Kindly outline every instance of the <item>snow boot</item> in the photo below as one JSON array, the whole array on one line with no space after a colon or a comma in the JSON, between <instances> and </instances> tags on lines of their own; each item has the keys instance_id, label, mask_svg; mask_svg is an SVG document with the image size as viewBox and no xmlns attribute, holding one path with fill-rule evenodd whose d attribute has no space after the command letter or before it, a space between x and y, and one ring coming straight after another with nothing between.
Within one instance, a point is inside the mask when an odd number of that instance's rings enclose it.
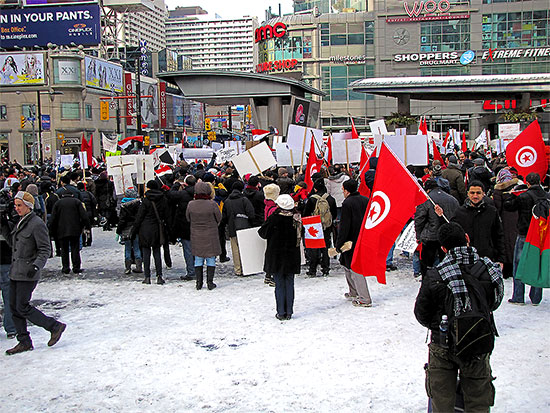
<instances>
[{"instance_id":1,"label":"snow boot","mask_svg":"<svg viewBox=\"0 0 550 413\"><path fill-rule=\"evenodd\" d=\"M159 285L161 285L165 284L165 280L162 277L162 275L157 275L157 279L156 283Z\"/></svg>"},{"instance_id":2,"label":"snow boot","mask_svg":"<svg viewBox=\"0 0 550 413\"><path fill-rule=\"evenodd\" d=\"M131 272L131 261L129 260L125 260L125 274L130 274Z\"/></svg>"},{"instance_id":3,"label":"snow boot","mask_svg":"<svg viewBox=\"0 0 550 413\"><path fill-rule=\"evenodd\" d=\"M20 342L14 347L10 349L6 350L5 354L8 355L12 355L27 351L32 351L33 349L32 341L28 340L30 341Z\"/></svg>"},{"instance_id":4,"label":"snow boot","mask_svg":"<svg viewBox=\"0 0 550 413\"><path fill-rule=\"evenodd\" d=\"M195 268L196 284L196 288L197 290L201 290L203 286L203 266L196 266Z\"/></svg>"},{"instance_id":5,"label":"snow boot","mask_svg":"<svg viewBox=\"0 0 550 413\"><path fill-rule=\"evenodd\" d=\"M141 273L143 272L142 265L142 259L136 259L135 262L135 266L136 266L134 270L132 271L135 273Z\"/></svg>"},{"instance_id":6,"label":"snow boot","mask_svg":"<svg viewBox=\"0 0 550 413\"><path fill-rule=\"evenodd\" d=\"M212 290L212 289L216 288L216 284L213 282L215 270L216 267L214 266L207 266L207 286L208 290Z\"/></svg>"},{"instance_id":7,"label":"snow boot","mask_svg":"<svg viewBox=\"0 0 550 413\"><path fill-rule=\"evenodd\" d=\"M146 276L142 282L144 284L151 284L151 278L150 276Z\"/></svg>"}]
</instances>

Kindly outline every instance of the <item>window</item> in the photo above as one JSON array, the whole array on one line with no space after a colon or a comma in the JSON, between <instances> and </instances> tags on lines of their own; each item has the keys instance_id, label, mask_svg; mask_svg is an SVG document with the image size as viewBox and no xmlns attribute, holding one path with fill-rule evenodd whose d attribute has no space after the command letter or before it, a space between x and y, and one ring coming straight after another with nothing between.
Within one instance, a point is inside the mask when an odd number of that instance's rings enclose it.
<instances>
[{"instance_id":1,"label":"window","mask_svg":"<svg viewBox=\"0 0 550 413\"><path fill-rule=\"evenodd\" d=\"M86 120L93 120L92 105L90 104L85 104L85 114Z\"/></svg>"},{"instance_id":2,"label":"window","mask_svg":"<svg viewBox=\"0 0 550 413\"><path fill-rule=\"evenodd\" d=\"M0 120L7 120L7 106L5 105L0 105Z\"/></svg>"},{"instance_id":3,"label":"window","mask_svg":"<svg viewBox=\"0 0 550 413\"><path fill-rule=\"evenodd\" d=\"M67 120L80 120L80 107L79 103L75 103L63 102L61 104L61 118Z\"/></svg>"},{"instance_id":4,"label":"window","mask_svg":"<svg viewBox=\"0 0 550 413\"><path fill-rule=\"evenodd\" d=\"M421 47L421 51L433 52L442 51L457 51L470 49L470 24L468 19L460 20L438 21L422 22L421 27L420 39Z\"/></svg>"},{"instance_id":5,"label":"window","mask_svg":"<svg viewBox=\"0 0 550 413\"><path fill-rule=\"evenodd\" d=\"M23 104L22 107L22 117L23 115L26 119L33 118L36 116L36 108L34 104Z\"/></svg>"},{"instance_id":6,"label":"window","mask_svg":"<svg viewBox=\"0 0 550 413\"><path fill-rule=\"evenodd\" d=\"M359 45L366 44L373 44L374 38L374 22L367 22L363 23L332 23L334 24L322 23L320 26L321 46Z\"/></svg>"},{"instance_id":7,"label":"window","mask_svg":"<svg viewBox=\"0 0 550 413\"><path fill-rule=\"evenodd\" d=\"M502 13L486 14L482 16L482 45L483 49L496 48L536 47L545 47L550 45L550 12L547 10L541 10L530 12Z\"/></svg>"},{"instance_id":8,"label":"window","mask_svg":"<svg viewBox=\"0 0 550 413\"><path fill-rule=\"evenodd\" d=\"M321 67L321 89L328 94L322 98L327 101L365 100L364 99L370 100L374 98L373 95L353 92L348 90L348 86L351 82L365 78L374 76L374 65L360 64L349 64L351 65L325 66Z\"/></svg>"}]
</instances>

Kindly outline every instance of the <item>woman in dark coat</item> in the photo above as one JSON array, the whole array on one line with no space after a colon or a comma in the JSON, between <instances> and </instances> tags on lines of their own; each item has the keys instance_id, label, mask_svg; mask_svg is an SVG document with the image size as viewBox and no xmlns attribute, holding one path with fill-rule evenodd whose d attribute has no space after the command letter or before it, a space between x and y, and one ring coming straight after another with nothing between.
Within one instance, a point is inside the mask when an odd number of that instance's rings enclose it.
<instances>
[{"instance_id":1,"label":"woman in dark coat","mask_svg":"<svg viewBox=\"0 0 550 413\"><path fill-rule=\"evenodd\" d=\"M103 228L105 231L110 230L111 226L116 220L116 201L114 197L114 183L108 179L107 171L102 171L95 183L95 196L97 203L98 212L101 217L105 218Z\"/></svg>"},{"instance_id":2,"label":"woman in dark coat","mask_svg":"<svg viewBox=\"0 0 550 413\"><path fill-rule=\"evenodd\" d=\"M267 246L265 254L264 271L274 275L275 283L275 294L277 311L276 318L280 320L289 320L293 314L294 292L294 275L300 273L301 258L300 253L301 231L301 218L295 209L294 201L290 195L284 194L277 198L276 203L279 207L264 223L259 230L259 236L267 240Z\"/></svg>"},{"instance_id":3,"label":"woman in dark coat","mask_svg":"<svg viewBox=\"0 0 550 413\"><path fill-rule=\"evenodd\" d=\"M206 260L207 272L207 286L210 291L216 287L213 281L215 271L216 257L221 254L221 247L218 238L218 226L221 220L221 213L219 207L213 199L214 192L213 188L210 184L203 182L198 182L195 186L195 200L189 202L186 212L186 217L190 224L190 230L191 248L195 261L196 289L199 290L203 287L203 266Z\"/></svg>"},{"instance_id":4,"label":"woman in dark coat","mask_svg":"<svg viewBox=\"0 0 550 413\"><path fill-rule=\"evenodd\" d=\"M160 247L164 244L166 237L165 222L166 218L167 204L163 193L160 189L160 185L155 180L151 180L146 184L147 190L138 212L131 234L132 240L137 234L139 237L139 242L142 252L145 277L143 281L144 284L151 284L150 264L151 258L151 249L154 259L158 285L166 283L162 277L162 261Z\"/></svg>"},{"instance_id":5,"label":"woman in dark coat","mask_svg":"<svg viewBox=\"0 0 550 413\"><path fill-rule=\"evenodd\" d=\"M132 251L134 255L136 267L134 271L136 273L142 273L142 258L141 251L139 247L139 235L132 239L130 237L133 227L140 208L141 202L135 189L131 188L125 191L125 196L121 201L120 216L116 232L120 237L125 246L125 274L130 274L132 271L131 267L132 261Z\"/></svg>"},{"instance_id":6,"label":"woman in dark coat","mask_svg":"<svg viewBox=\"0 0 550 413\"><path fill-rule=\"evenodd\" d=\"M493 201L502 221L504 236L504 250L502 254L503 258L503 274L504 278L512 277L513 269L513 260L515 243L518 234L517 229L518 211L508 211L504 209L504 194L510 193L518 182L518 179L513 177L508 167L499 170L497 177L495 188L493 194Z\"/></svg>"}]
</instances>

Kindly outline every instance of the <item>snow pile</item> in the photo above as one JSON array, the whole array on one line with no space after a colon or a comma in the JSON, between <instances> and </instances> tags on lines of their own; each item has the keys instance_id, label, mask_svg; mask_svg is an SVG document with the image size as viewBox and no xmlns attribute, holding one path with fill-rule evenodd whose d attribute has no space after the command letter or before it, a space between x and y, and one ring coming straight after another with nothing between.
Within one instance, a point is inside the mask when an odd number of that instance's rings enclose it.
<instances>
[{"instance_id":1,"label":"snow pile","mask_svg":"<svg viewBox=\"0 0 550 413\"><path fill-rule=\"evenodd\" d=\"M233 276L231 262L218 265L215 290L196 291L193 282L180 281L184 266L181 249L172 246L173 269L165 271L166 285L141 285L141 275L123 276L123 247L114 242L113 233L94 229L94 246L82 250L84 274L61 276L59 258L49 259L47 275L34 292L33 300L45 312L69 324L59 344L52 348L45 346L50 334L39 328L29 327L36 350L11 357L3 356L0 383L4 395L0 409L5 412L114 411L136 412L148 410L169 412L194 411L223 412L426 412L423 364L427 361L426 330L418 324L413 315L414 301L420 284L412 276L411 262L395 255L399 270L388 274L388 285L378 285L372 277L368 279L374 304L372 308L356 308L343 298L346 287L343 271L334 260L330 277L306 278L302 275L296 278L295 313L292 320L281 322L275 319L274 290L263 283L263 276L240 278ZM550 308L547 297L538 307L528 305L520 307L504 302L495 315L500 334L492 359L497 394L494 412L541 412L550 410L547 384L550 380L548 334ZM16 343L2 335L0 346L2 353ZM512 283L506 280L506 299L511 295Z\"/></svg>"}]
</instances>

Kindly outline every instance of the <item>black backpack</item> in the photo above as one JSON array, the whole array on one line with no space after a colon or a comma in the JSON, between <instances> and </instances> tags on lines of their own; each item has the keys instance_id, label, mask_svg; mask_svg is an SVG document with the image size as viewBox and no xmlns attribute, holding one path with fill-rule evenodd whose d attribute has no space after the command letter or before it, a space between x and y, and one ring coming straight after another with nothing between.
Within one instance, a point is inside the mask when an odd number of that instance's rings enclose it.
<instances>
[{"instance_id":1,"label":"black backpack","mask_svg":"<svg viewBox=\"0 0 550 413\"><path fill-rule=\"evenodd\" d=\"M471 266L460 266L462 277L466 285L471 302L471 311L463 311L456 317L454 311L454 296L448 288L445 304L445 309L448 316L449 325L448 330L448 344L450 352L461 360L466 362L478 356L491 353L494 347L494 340L497 333L491 309L493 305L487 301L487 296L480 277L487 272L486 265L481 261ZM491 283L489 278L487 282Z\"/></svg>"}]
</instances>

